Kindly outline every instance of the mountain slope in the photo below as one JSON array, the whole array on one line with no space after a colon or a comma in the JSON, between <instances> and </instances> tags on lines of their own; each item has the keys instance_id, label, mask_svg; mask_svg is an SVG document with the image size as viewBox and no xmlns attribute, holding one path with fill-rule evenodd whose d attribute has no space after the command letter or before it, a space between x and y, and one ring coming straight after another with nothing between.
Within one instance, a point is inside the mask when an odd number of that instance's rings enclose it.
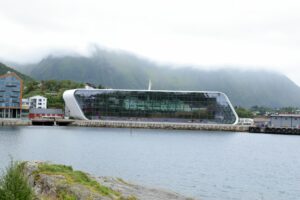
<instances>
[{"instance_id":1,"label":"mountain slope","mask_svg":"<svg viewBox=\"0 0 300 200\"><path fill-rule=\"evenodd\" d=\"M161 66L149 61L124 52L109 51L98 49L92 56L88 57L80 56L48 57L36 64L23 66L19 66L19 69L37 79L46 80L52 79L61 80L65 79L83 82L89 82L97 85L101 84L107 87L114 88L147 89L148 79L152 80L153 89L195 90L214 90L226 93L232 101L234 105L249 107L254 105L274 107L295 106L300 106L300 88L284 75L268 71L243 71L235 69L209 70L201 70L190 67L180 68L172 68L169 66Z\"/></svg>"},{"instance_id":2,"label":"mountain slope","mask_svg":"<svg viewBox=\"0 0 300 200\"><path fill-rule=\"evenodd\" d=\"M9 71L11 72L15 72L22 80L23 78L23 81L28 81L33 80L32 78L24 74L23 74L16 70L7 66L2 63L0 63L0 75L5 74Z\"/></svg>"}]
</instances>

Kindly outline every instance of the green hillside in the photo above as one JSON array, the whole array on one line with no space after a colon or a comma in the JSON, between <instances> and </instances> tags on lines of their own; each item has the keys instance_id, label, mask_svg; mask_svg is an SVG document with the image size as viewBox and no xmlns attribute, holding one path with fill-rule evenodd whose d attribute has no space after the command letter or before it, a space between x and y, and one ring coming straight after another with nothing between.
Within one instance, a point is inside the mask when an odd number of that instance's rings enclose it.
<instances>
[{"instance_id":1,"label":"green hillside","mask_svg":"<svg viewBox=\"0 0 300 200\"><path fill-rule=\"evenodd\" d=\"M24 79L22 80L26 82L28 81L32 81L33 79L31 77L19 72L19 71L16 70L7 66L0 62L0 75L6 74L8 71L13 72L14 72L22 79Z\"/></svg>"},{"instance_id":2,"label":"green hillside","mask_svg":"<svg viewBox=\"0 0 300 200\"><path fill-rule=\"evenodd\" d=\"M153 89L195 90L214 90L223 92L227 94L235 106L251 107L255 105L273 107L300 106L300 88L284 75L268 71L244 71L233 69L211 70L201 70L190 67L173 68L170 66L162 66L128 53L124 52L99 49L90 57L78 56L70 56L56 57L50 56L42 60L37 64L18 66L18 69L34 78L41 80L71 80L79 82L89 82L98 85L100 84L110 88L146 89L148 84L149 79L151 79Z\"/></svg>"},{"instance_id":3,"label":"green hillside","mask_svg":"<svg viewBox=\"0 0 300 200\"><path fill-rule=\"evenodd\" d=\"M26 84L26 88L25 86L23 97L26 98L37 95L41 95L47 98L48 108L62 108L64 107L63 94L65 90L67 90L77 88L83 88L85 85L82 83L80 83L68 80L46 80L44 81L39 81L41 82L35 81L28 81Z\"/></svg>"},{"instance_id":4,"label":"green hillside","mask_svg":"<svg viewBox=\"0 0 300 200\"><path fill-rule=\"evenodd\" d=\"M15 72L19 77L23 79L24 83L23 97L28 98L32 96L39 95L45 96L48 100L48 107L51 108L63 108L64 106L64 102L62 96L64 91L70 89L78 88L82 88L85 86L84 83L81 83L69 80L45 80L37 81L30 77L19 72L14 69L10 68L5 65L1 63L0 64L0 75L3 74L7 73L8 71L13 72Z\"/></svg>"}]
</instances>

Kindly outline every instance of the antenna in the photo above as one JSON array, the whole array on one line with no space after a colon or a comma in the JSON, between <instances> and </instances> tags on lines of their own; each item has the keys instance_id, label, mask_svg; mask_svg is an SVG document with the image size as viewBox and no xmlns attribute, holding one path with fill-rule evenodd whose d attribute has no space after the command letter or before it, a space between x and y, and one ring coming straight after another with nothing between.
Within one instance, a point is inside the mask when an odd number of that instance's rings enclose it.
<instances>
[{"instance_id":1,"label":"antenna","mask_svg":"<svg viewBox=\"0 0 300 200\"><path fill-rule=\"evenodd\" d=\"M148 90L150 91L152 86L151 78L150 80L149 78Z\"/></svg>"}]
</instances>

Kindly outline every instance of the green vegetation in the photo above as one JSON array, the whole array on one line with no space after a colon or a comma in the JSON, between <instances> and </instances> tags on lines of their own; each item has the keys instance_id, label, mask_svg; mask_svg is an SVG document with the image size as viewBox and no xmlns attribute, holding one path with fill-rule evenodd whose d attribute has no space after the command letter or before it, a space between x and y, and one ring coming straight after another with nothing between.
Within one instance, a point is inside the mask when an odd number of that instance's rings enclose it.
<instances>
[{"instance_id":1,"label":"green vegetation","mask_svg":"<svg viewBox=\"0 0 300 200\"><path fill-rule=\"evenodd\" d=\"M86 174L80 171L74 171L71 166L52 164L51 164L44 163L39 165L39 171L35 172L37 174L59 175L61 175L65 177L67 181L67 184L79 184L85 186L90 189L90 190L98 193L104 196L109 196L115 199L117 199L121 198L121 194L109 188L99 184L98 182L92 179ZM72 200L73 198L72 194L67 193L69 192L63 191L59 191L59 193L61 197L61 199L68 199Z\"/></svg>"},{"instance_id":2,"label":"green vegetation","mask_svg":"<svg viewBox=\"0 0 300 200\"><path fill-rule=\"evenodd\" d=\"M268 107L263 106L259 106L255 105L257 106L253 106L249 109L254 113L256 113L256 115L261 116L263 116L269 113L275 113L275 109Z\"/></svg>"},{"instance_id":3,"label":"green vegetation","mask_svg":"<svg viewBox=\"0 0 300 200\"><path fill-rule=\"evenodd\" d=\"M265 71L244 70L232 69L208 70L198 69L192 67L186 68L175 68L169 65L161 66L155 63L124 52L116 51L112 51L101 49L97 49L92 56L87 57L81 56L63 56L57 57L51 56L44 59L38 63L33 65L19 66L20 70L38 80L64 80L66 79L81 82L89 82L96 85L101 84L111 88L147 89L148 85L148 80L151 78L153 89L196 90L210 90L225 92L234 105L249 108L254 105L273 107L300 106L300 88L285 76L281 74Z\"/></svg>"},{"instance_id":4,"label":"green vegetation","mask_svg":"<svg viewBox=\"0 0 300 200\"><path fill-rule=\"evenodd\" d=\"M277 110L278 113L282 113L295 114L298 112L299 112L299 108L295 107L284 107Z\"/></svg>"},{"instance_id":5,"label":"green vegetation","mask_svg":"<svg viewBox=\"0 0 300 200\"><path fill-rule=\"evenodd\" d=\"M252 112L250 112L252 111L245 108L239 107L235 109L237 113L240 118L253 118L254 116Z\"/></svg>"},{"instance_id":6,"label":"green vegetation","mask_svg":"<svg viewBox=\"0 0 300 200\"><path fill-rule=\"evenodd\" d=\"M0 75L6 74L8 71L13 72L15 72L25 83L25 85L28 81L32 81L33 80L32 78L17 71L16 70L6 66L7 65L5 65L1 63L0 64Z\"/></svg>"},{"instance_id":7,"label":"green vegetation","mask_svg":"<svg viewBox=\"0 0 300 200\"><path fill-rule=\"evenodd\" d=\"M70 89L83 88L84 84L83 83L79 83L74 81L66 80L56 81L58 80L37 81L32 78L4 65L4 64L0 63L0 75L5 74L9 71L11 72L15 72L24 82L23 98L27 98L32 96L39 95L45 96L48 100L48 107L51 108L63 108L64 106L64 102L62 96L63 92L66 90ZM99 87L103 87L100 84Z\"/></svg>"},{"instance_id":8,"label":"green vegetation","mask_svg":"<svg viewBox=\"0 0 300 200\"><path fill-rule=\"evenodd\" d=\"M233 105L249 108L255 104L261 111L257 112L261 115L268 112L268 108L295 107L300 107L300 88L288 78L284 75L268 71L241 70L235 69L205 70L193 67L181 68L173 68L169 65L162 66L155 63L128 53L119 51L112 51L101 49L96 49L93 55L88 57L82 56L59 56L61 57L50 56L35 64L19 66L16 66L17 69L31 76L37 80L57 80L58 82L66 80L70 80L77 84L88 82L97 85L104 85L111 88L146 89L148 86L148 81L150 78L153 84L153 89L196 90L207 90L220 91L227 94ZM0 64L0 73L4 74L8 71L16 72L20 77L24 79L27 87L27 83L31 78L12 69ZM63 103L59 94L56 99L54 96L50 101L50 105L54 107L61 107ZM30 96L28 90L33 94L37 94L41 90L31 88L25 91L25 96ZM58 92L47 88L47 93ZM28 88L35 86L30 82Z\"/></svg>"},{"instance_id":9,"label":"green vegetation","mask_svg":"<svg viewBox=\"0 0 300 200\"><path fill-rule=\"evenodd\" d=\"M119 200L137 200L137 198L136 197L131 195L132 196L127 197L126 199L122 198Z\"/></svg>"},{"instance_id":10,"label":"green vegetation","mask_svg":"<svg viewBox=\"0 0 300 200\"><path fill-rule=\"evenodd\" d=\"M28 184L27 182L27 178L24 176L23 171L24 163L21 163L21 164L17 162L11 161L10 165L6 169L5 173L0 179L0 200L33 200L34 198L33 192L31 188Z\"/></svg>"},{"instance_id":11,"label":"green vegetation","mask_svg":"<svg viewBox=\"0 0 300 200\"><path fill-rule=\"evenodd\" d=\"M125 185L131 185L125 181L121 178L117 178L117 180Z\"/></svg>"},{"instance_id":12,"label":"green vegetation","mask_svg":"<svg viewBox=\"0 0 300 200\"><path fill-rule=\"evenodd\" d=\"M64 91L70 89L83 88L85 84L81 83L78 83L73 81L67 80L58 81L54 80L49 80L45 81L40 81L42 82L34 81L28 81L26 85L25 86L24 91L23 98L27 98L32 96L39 95L45 96L47 99L48 107L51 108L63 108L64 106L64 102L62 96Z\"/></svg>"},{"instance_id":13,"label":"green vegetation","mask_svg":"<svg viewBox=\"0 0 300 200\"><path fill-rule=\"evenodd\" d=\"M251 112L255 114L255 116L264 116L274 114L299 114L300 110L300 108L298 107L291 107L273 108L261 106L252 106L250 109Z\"/></svg>"},{"instance_id":14,"label":"green vegetation","mask_svg":"<svg viewBox=\"0 0 300 200\"><path fill-rule=\"evenodd\" d=\"M66 191L61 190L60 192L59 190L58 196L58 200L77 200L76 196L72 194L67 193Z\"/></svg>"},{"instance_id":15,"label":"green vegetation","mask_svg":"<svg viewBox=\"0 0 300 200\"><path fill-rule=\"evenodd\" d=\"M48 108L62 108L64 107L64 103L63 98L62 96L65 90L80 88L84 88L85 84L83 83L79 83L74 81L66 80L59 80L61 81L56 80L36 81L32 80L34 81L28 81L24 87L24 91L23 98L27 98L32 96L39 95L43 96L47 98ZM101 85L97 85L99 86L95 88L100 88L98 89L105 88Z\"/></svg>"},{"instance_id":16,"label":"green vegetation","mask_svg":"<svg viewBox=\"0 0 300 200\"><path fill-rule=\"evenodd\" d=\"M93 194L97 194L103 196L109 197L110 199L119 200L136 200L138 199L134 196L123 197L120 193L100 184L95 180L83 172L73 170L71 166L52 164L45 163L41 163L37 165L38 169L33 172L34 180L39 182L42 175L65 177L62 179L57 179L55 184L59 185L53 186L56 192L56 200L75 200L79 197L73 191L68 189L69 187L73 186L77 187L79 185L85 188ZM35 195L32 188L29 186L27 178L24 173L25 162L21 163L11 161L4 174L0 178L0 200L33 200L37 198L48 199L53 199L44 194L40 194Z\"/></svg>"}]
</instances>

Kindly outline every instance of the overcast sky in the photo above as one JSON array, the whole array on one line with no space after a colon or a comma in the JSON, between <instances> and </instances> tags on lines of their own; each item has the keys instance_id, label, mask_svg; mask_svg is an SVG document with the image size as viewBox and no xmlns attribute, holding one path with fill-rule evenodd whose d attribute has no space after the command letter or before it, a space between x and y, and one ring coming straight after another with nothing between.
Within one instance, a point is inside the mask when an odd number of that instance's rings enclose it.
<instances>
[{"instance_id":1,"label":"overcast sky","mask_svg":"<svg viewBox=\"0 0 300 200\"><path fill-rule=\"evenodd\" d=\"M96 44L109 48L126 50L146 57L156 61L180 64L195 64L208 67L212 69L222 66L239 66L239 68L246 68L273 69L284 73L300 85L300 0L174 0L47 0L0 0L0 59L21 62L28 62L35 61L52 52L76 52L87 56L91 45Z\"/></svg>"}]
</instances>

